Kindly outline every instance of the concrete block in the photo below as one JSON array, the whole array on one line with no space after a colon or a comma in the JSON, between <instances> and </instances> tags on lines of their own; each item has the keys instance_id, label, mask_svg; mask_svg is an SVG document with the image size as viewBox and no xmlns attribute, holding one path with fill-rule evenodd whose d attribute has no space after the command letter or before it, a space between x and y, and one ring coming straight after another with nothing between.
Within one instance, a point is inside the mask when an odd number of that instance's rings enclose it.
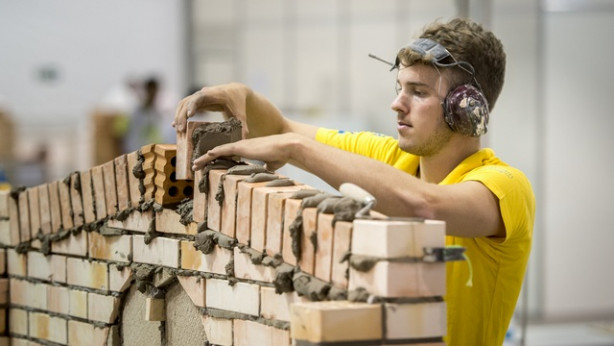
<instances>
[{"instance_id":1,"label":"concrete block","mask_svg":"<svg viewBox=\"0 0 614 346\"><path fill-rule=\"evenodd\" d=\"M54 233L58 232L63 226L62 213L59 194L59 185L63 183L55 181L48 184L50 214L51 216L51 232Z\"/></svg>"},{"instance_id":2,"label":"concrete block","mask_svg":"<svg viewBox=\"0 0 614 346\"><path fill-rule=\"evenodd\" d=\"M244 244L250 244L251 232L252 210L252 190L257 187L265 186L268 182L252 183L248 183L243 181L238 184L237 193L237 199L236 237L239 243ZM263 248L257 250L261 251Z\"/></svg>"},{"instance_id":3,"label":"concrete block","mask_svg":"<svg viewBox=\"0 0 614 346\"><path fill-rule=\"evenodd\" d=\"M66 257L61 255L54 255L46 256L39 252L29 251L27 254L27 272L29 277L35 278L43 280L63 283L66 282Z\"/></svg>"},{"instance_id":4,"label":"concrete block","mask_svg":"<svg viewBox=\"0 0 614 346\"><path fill-rule=\"evenodd\" d=\"M109 327L100 328L88 323L72 320L68 321L68 345L106 345L111 335L111 328Z\"/></svg>"},{"instance_id":5,"label":"concrete block","mask_svg":"<svg viewBox=\"0 0 614 346\"><path fill-rule=\"evenodd\" d=\"M372 342L377 345L383 336L382 327L382 310L380 304L355 303L344 301L329 301L323 302L294 303L291 307L291 337L296 341L305 341L313 343L334 342Z\"/></svg>"},{"instance_id":6,"label":"concrete block","mask_svg":"<svg viewBox=\"0 0 614 346\"><path fill-rule=\"evenodd\" d=\"M132 271L131 267L127 266L119 266L115 264L109 264L109 290L116 292L123 292L130 286L132 277Z\"/></svg>"},{"instance_id":7,"label":"concrete block","mask_svg":"<svg viewBox=\"0 0 614 346\"><path fill-rule=\"evenodd\" d=\"M166 321L165 299L160 299L147 297L145 305L145 314L144 319L147 321Z\"/></svg>"},{"instance_id":8,"label":"concrete block","mask_svg":"<svg viewBox=\"0 0 614 346\"><path fill-rule=\"evenodd\" d=\"M97 220L97 212L95 208L94 199L94 191L92 177L92 172L88 170L80 173L80 178L79 182L83 208L83 223L91 223ZM73 194L73 211L76 212L75 207L74 200L75 194ZM100 189L101 180L98 181L99 188L103 194L104 189ZM103 207L105 202L103 197L102 202L95 201L97 203L103 203L102 205ZM75 218L75 225L78 226L79 224Z\"/></svg>"},{"instance_id":9,"label":"concrete block","mask_svg":"<svg viewBox=\"0 0 614 346\"><path fill-rule=\"evenodd\" d=\"M46 287L47 299L47 310L54 313L66 315L70 314L70 307L69 288L61 286L47 285Z\"/></svg>"},{"instance_id":10,"label":"concrete block","mask_svg":"<svg viewBox=\"0 0 614 346\"><path fill-rule=\"evenodd\" d=\"M236 236L237 198L238 186L239 182L249 177L248 176L236 175L225 175L223 183L224 195L225 197L222 205L221 218L221 223L220 227L222 233L234 238Z\"/></svg>"},{"instance_id":11,"label":"concrete block","mask_svg":"<svg viewBox=\"0 0 614 346\"><path fill-rule=\"evenodd\" d=\"M290 331L279 329L253 321L236 319L233 320L234 334L234 346L268 345L272 345L287 346L291 345L290 336L289 338Z\"/></svg>"},{"instance_id":12,"label":"concrete block","mask_svg":"<svg viewBox=\"0 0 614 346\"><path fill-rule=\"evenodd\" d=\"M290 229L290 227L294 221L297 217L299 212L301 209L301 200L297 199L287 199L284 206L284 220L282 238L282 256L284 261L294 266L298 265L297 264L297 259L292 251L292 239Z\"/></svg>"},{"instance_id":13,"label":"concrete block","mask_svg":"<svg viewBox=\"0 0 614 346\"><path fill-rule=\"evenodd\" d=\"M312 237L317 237L317 217L318 213L316 208L305 208L302 213L303 217L303 229L301 243L301 257L298 264L301 268L301 270L309 274L313 275L315 271L315 248Z\"/></svg>"},{"instance_id":14,"label":"concrete block","mask_svg":"<svg viewBox=\"0 0 614 346\"><path fill-rule=\"evenodd\" d=\"M186 293L190 298L194 305L198 307L206 307L206 295L207 287L205 278L194 276L176 276L179 282Z\"/></svg>"},{"instance_id":15,"label":"concrete block","mask_svg":"<svg viewBox=\"0 0 614 346\"><path fill-rule=\"evenodd\" d=\"M269 195L268 202L268 208L266 224L266 235L267 233L265 248L268 255L282 254L282 238L284 223L284 212L286 199L291 196L294 192L277 192Z\"/></svg>"},{"instance_id":16,"label":"concrete block","mask_svg":"<svg viewBox=\"0 0 614 346\"><path fill-rule=\"evenodd\" d=\"M88 246L88 238L86 232L81 232L77 234L70 234L67 238L53 242L51 244L51 252L60 254L73 255L83 257L87 256Z\"/></svg>"},{"instance_id":17,"label":"concrete block","mask_svg":"<svg viewBox=\"0 0 614 346\"><path fill-rule=\"evenodd\" d=\"M115 158L113 162L114 164L115 177L115 181L117 197L117 203L118 211L121 211L127 209L131 206L130 201L130 192L128 182L128 167L127 155L122 155Z\"/></svg>"},{"instance_id":18,"label":"concrete block","mask_svg":"<svg viewBox=\"0 0 614 346\"><path fill-rule=\"evenodd\" d=\"M352 254L363 255L384 258L413 257L422 257L424 254L423 247L445 247L445 222L441 221L428 220L424 221L397 221L375 220L355 220L352 243Z\"/></svg>"},{"instance_id":19,"label":"concrete block","mask_svg":"<svg viewBox=\"0 0 614 346\"><path fill-rule=\"evenodd\" d=\"M19 238L21 242L29 241L32 238L30 229L31 230L29 202L29 194L28 190L24 190L18 194L18 205L19 233ZM11 222L11 231L15 231L13 229L15 222ZM12 217L11 220L15 220Z\"/></svg>"},{"instance_id":20,"label":"concrete block","mask_svg":"<svg viewBox=\"0 0 614 346\"><path fill-rule=\"evenodd\" d=\"M260 298L259 291L260 286L258 285L241 282L236 283L234 286L230 286L227 280L215 279L206 279L206 307L213 308L246 314L255 316L259 315Z\"/></svg>"},{"instance_id":21,"label":"concrete block","mask_svg":"<svg viewBox=\"0 0 614 346\"><path fill-rule=\"evenodd\" d=\"M213 252L209 254L205 254L194 248L192 241L181 241L181 269L194 270L201 272L212 273L223 275L226 275L226 265L230 262L233 257L233 252L231 250L215 246Z\"/></svg>"},{"instance_id":22,"label":"concrete block","mask_svg":"<svg viewBox=\"0 0 614 346\"><path fill-rule=\"evenodd\" d=\"M6 249L7 262L7 266L8 274L13 276L26 277L27 275L27 254L21 254L17 253L14 249Z\"/></svg>"},{"instance_id":23,"label":"concrete block","mask_svg":"<svg viewBox=\"0 0 614 346\"><path fill-rule=\"evenodd\" d=\"M77 258L67 258L67 284L106 291L109 289L108 270L107 264L101 262L84 260Z\"/></svg>"},{"instance_id":24,"label":"concrete block","mask_svg":"<svg viewBox=\"0 0 614 346\"><path fill-rule=\"evenodd\" d=\"M319 213L317 216L317 233L316 231L317 247L315 253L315 261L314 276L328 282L331 281L333 248L333 242L334 236L332 222L334 215L332 214L325 214Z\"/></svg>"},{"instance_id":25,"label":"concrete block","mask_svg":"<svg viewBox=\"0 0 614 346\"><path fill-rule=\"evenodd\" d=\"M38 186L30 187L31 188L26 189L28 196L28 206L30 213L30 236L26 239L31 239L36 238L38 234L41 230L40 208L39 195L39 190ZM20 205L20 210L22 210L21 207ZM23 233L22 236L23 239Z\"/></svg>"},{"instance_id":26,"label":"concrete block","mask_svg":"<svg viewBox=\"0 0 614 346\"><path fill-rule=\"evenodd\" d=\"M136 232L147 233L154 219L152 210L141 212L137 210L133 210L128 216L125 220L121 221L114 219L110 219L106 222L108 227L122 229L131 231Z\"/></svg>"},{"instance_id":27,"label":"concrete block","mask_svg":"<svg viewBox=\"0 0 614 346\"><path fill-rule=\"evenodd\" d=\"M108 213L105 192L104 176L103 169L103 165L99 165L91 168L90 170L92 179L92 183L94 202L96 217L97 221L103 219L110 214Z\"/></svg>"},{"instance_id":28,"label":"concrete block","mask_svg":"<svg viewBox=\"0 0 614 346\"><path fill-rule=\"evenodd\" d=\"M120 298L108 295L103 295L89 292L87 297L88 307L88 319L94 321L106 323L113 323L116 319L118 315L119 310Z\"/></svg>"},{"instance_id":29,"label":"concrete block","mask_svg":"<svg viewBox=\"0 0 614 346\"><path fill-rule=\"evenodd\" d=\"M207 315L202 315L202 321L208 341L212 344L216 345L225 346L233 346L233 321L229 319L219 318L212 317Z\"/></svg>"},{"instance_id":30,"label":"concrete block","mask_svg":"<svg viewBox=\"0 0 614 346\"><path fill-rule=\"evenodd\" d=\"M208 202L207 192L200 192L199 185L203 177L202 169L198 171L194 172L194 185L193 208L193 220L196 222L202 222L206 219L207 213L207 200Z\"/></svg>"},{"instance_id":31,"label":"concrete block","mask_svg":"<svg viewBox=\"0 0 614 346\"><path fill-rule=\"evenodd\" d=\"M97 232L94 231L87 233L88 239L88 245L89 253L92 258L120 262L130 262L132 255L132 236L128 235L110 236L104 236Z\"/></svg>"},{"instance_id":32,"label":"concrete block","mask_svg":"<svg viewBox=\"0 0 614 346\"><path fill-rule=\"evenodd\" d=\"M62 224L62 228L67 229L74 227L74 219L71 199L70 188L70 180L66 182L62 181L58 182L58 187L59 201L61 214ZM83 209L81 205L79 209Z\"/></svg>"},{"instance_id":33,"label":"concrete block","mask_svg":"<svg viewBox=\"0 0 614 346\"><path fill-rule=\"evenodd\" d=\"M64 318L50 316L46 314L37 312L31 312L29 315L29 336L37 339L41 339L61 344L67 344L67 320L63 319Z\"/></svg>"},{"instance_id":34,"label":"concrete block","mask_svg":"<svg viewBox=\"0 0 614 346\"><path fill-rule=\"evenodd\" d=\"M447 329L447 321L446 302L432 302L409 304L399 304L385 303L386 325L386 340L403 339L420 339L442 337L446 335Z\"/></svg>"},{"instance_id":35,"label":"concrete block","mask_svg":"<svg viewBox=\"0 0 614 346\"><path fill-rule=\"evenodd\" d=\"M163 233L182 234L188 234L193 235L197 234L197 224L192 222L187 225L180 223L181 215L172 209L163 209L162 211L156 213L155 223L156 231Z\"/></svg>"},{"instance_id":36,"label":"concrete block","mask_svg":"<svg viewBox=\"0 0 614 346\"><path fill-rule=\"evenodd\" d=\"M139 205L141 198L141 193L139 189L140 180L134 175L134 169L138 164L138 154L137 151L126 154L127 168L127 173L129 192L130 206L135 207Z\"/></svg>"},{"instance_id":37,"label":"concrete block","mask_svg":"<svg viewBox=\"0 0 614 346\"><path fill-rule=\"evenodd\" d=\"M8 312L8 317L10 322L9 325L9 332L13 335L18 334L16 335L21 335L28 336L28 311L16 308L10 308Z\"/></svg>"},{"instance_id":38,"label":"concrete block","mask_svg":"<svg viewBox=\"0 0 614 346\"><path fill-rule=\"evenodd\" d=\"M441 296L445 295L446 269L444 262L432 263L415 262L417 263L378 261L370 271L366 272L362 272L350 267L349 289L353 290L361 287L366 289L370 293L382 297L424 297ZM403 277L403 281L398 279Z\"/></svg>"},{"instance_id":39,"label":"concrete block","mask_svg":"<svg viewBox=\"0 0 614 346\"><path fill-rule=\"evenodd\" d=\"M179 268L179 245L180 241L178 239L174 239L159 237L152 239L149 244L145 244L144 240L144 236L134 235L133 242L133 261L136 262L158 265L175 268Z\"/></svg>"},{"instance_id":40,"label":"concrete block","mask_svg":"<svg viewBox=\"0 0 614 346\"><path fill-rule=\"evenodd\" d=\"M52 226L51 223L51 213L49 199L49 194L48 185L40 185L36 187L38 189L39 205L40 219L41 225L41 230L43 234L50 234Z\"/></svg>"},{"instance_id":41,"label":"concrete block","mask_svg":"<svg viewBox=\"0 0 614 346\"><path fill-rule=\"evenodd\" d=\"M253 264L250 255L242 252L238 247L234 247L234 273L236 278L271 283L275 278L276 273L274 268L260 264Z\"/></svg>"},{"instance_id":42,"label":"concrete block","mask_svg":"<svg viewBox=\"0 0 614 346\"><path fill-rule=\"evenodd\" d=\"M277 294L274 287L261 286L261 310L260 315L264 318L274 320L285 321L289 322L291 318L290 308L291 304L299 302L307 302L310 300L305 297L300 297L295 291L279 294Z\"/></svg>"},{"instance_id":43,"label":"concrete block","mask_svg":"<svg viewBox=\"0 0 614 346\"><path fill-rule=\"evenodd\" d=\"M222 178L225 174L227 170L210 170L209 173L209 193L207 197L207 227L212 230L220 232L221 228L221 206L219 202L215 199L217 193L220 186L220 182Z\"/></svg>"},{"instance_id":44,"label":"concrete block","mask_svg":"<svg viewBox=\"0 0 614 346\"><path fill-rule=\"evenodd\" d=\"M348 261L343 261L346 255L351 248L351 242L353 226L351 222L338 221L335 225L333 239L333 248L332 263L331 280L334 286L344 289L347 289L348 285L349 265Z\"/></svg>"},{"instance_id":45,"label":"concrete block","mask_svg":"<svg viewBox=\"0 0 614 346\"><path fill-rule=\"evenodd\" d=\"M69 297L69 315L76 317L87 319L88 317L88 292L73 289L69 289L68 293Z\"/></svg>"},{"instance_id":46,"label":"concrete block","mask_svg":"<svg viewBox=\"0 0 614 346\"><path fill-rule=\"evenodd\" d=\"M117 189L115 181L115 165L113 160L107 162L102 165L102 171L104 187L104 193L106 213L108 215L112 215L116 214L118 210Z\"/></svg>"}]
</instances>

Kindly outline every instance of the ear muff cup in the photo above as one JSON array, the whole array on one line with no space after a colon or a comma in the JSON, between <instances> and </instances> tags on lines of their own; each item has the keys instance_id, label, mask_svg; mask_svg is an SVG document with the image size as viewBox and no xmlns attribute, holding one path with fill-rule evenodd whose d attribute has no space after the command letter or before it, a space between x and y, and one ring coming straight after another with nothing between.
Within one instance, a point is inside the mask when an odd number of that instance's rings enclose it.
<instances>
[{"instance_id":1,"label":"ear muff cup","mask_svg":"<svg viewBox=\"0 0 614 346\"><path fill-rule=\"evenodd\" d=\"M442 103L445 121L453 131L460 133L467 136L480 136L486 133L489 119L489 109L487 100L479 89L469 84L465 84L457 87L450 91Z\"/></svg>"}]
</instances>

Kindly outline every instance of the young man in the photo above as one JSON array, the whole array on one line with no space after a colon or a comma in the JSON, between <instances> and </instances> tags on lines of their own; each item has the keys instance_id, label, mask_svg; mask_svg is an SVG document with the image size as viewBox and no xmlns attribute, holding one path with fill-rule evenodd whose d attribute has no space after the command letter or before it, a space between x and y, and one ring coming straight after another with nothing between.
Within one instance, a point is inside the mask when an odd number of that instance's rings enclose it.
<instances>
[{"instance_id":1,"label":"young man","mask_svg":"<svg viewBox=\"0 0 614 346\"><path fill-rule=\"evenodd\" d=\"M193 162L195 171L218 157L235 155L263 161L273 170L290 163L315 174L335 188L346 182L354 183L374 195L378 202L378 211L390 216L419 217L446 221L448 243L464 246L473 266L473 284L465 284L470 275L466 263L450 262L447 266L448 345L502 345L521 287L531 246L535 202L530 183L522 172L500 161L491 149L481 148L480 137L486 130L489 115L502 88L505 69L505 54L499 39L479 25L467 19L455 19L447 23L435 23L426 28L420 39L399 51L396 62L398 93L391 106L397 115L398 139L375 135L368 132L352 133L323 129L286 119L268 100L241 84L232 84L203 89L180 102L173 125L180 131L184 131L186 119L199 110L223 111L227 116L236 117L243 122L244 140L215 148Z\"/></svg>"}]
</instances>

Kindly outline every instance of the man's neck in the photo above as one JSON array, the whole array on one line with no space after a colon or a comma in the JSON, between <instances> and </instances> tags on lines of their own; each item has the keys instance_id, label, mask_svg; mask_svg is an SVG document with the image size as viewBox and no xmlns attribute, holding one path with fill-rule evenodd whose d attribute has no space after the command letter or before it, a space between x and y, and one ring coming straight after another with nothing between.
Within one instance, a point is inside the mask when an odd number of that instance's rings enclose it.
<instances>
[{"instance_id":1,"label":"man's neck","mask_svg":"<svg viewBox=\"0 0 614 346\"><path fill-rule=\"evenodd\" d=\"M462 138L458 141L452 140L448 145L435 155L424 157L420 157L419 174L419 178L425 182L434 183L439 183L457 166L465 159L481 149L479 138Z\"/></svg>"}]
</instances>

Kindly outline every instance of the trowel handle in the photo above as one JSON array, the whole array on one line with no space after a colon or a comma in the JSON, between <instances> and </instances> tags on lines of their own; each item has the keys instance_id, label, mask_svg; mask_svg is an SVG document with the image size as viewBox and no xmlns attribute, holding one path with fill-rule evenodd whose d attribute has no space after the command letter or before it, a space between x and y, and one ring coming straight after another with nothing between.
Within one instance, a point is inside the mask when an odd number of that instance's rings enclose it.
<instances>
[{"instance_id":1,"label":"trowel handle","mask_svg":"<svg viewBox=\"0 0 614 346\"><path fill-rule=\"evenodd\" d=\"M344 196L352 198L364 204L370 204L371 207L376 204L376 199L372 195L362 188L354 184L350 183L343 183L339 188L339 190Z\"/></svg>"}]
</instances>

